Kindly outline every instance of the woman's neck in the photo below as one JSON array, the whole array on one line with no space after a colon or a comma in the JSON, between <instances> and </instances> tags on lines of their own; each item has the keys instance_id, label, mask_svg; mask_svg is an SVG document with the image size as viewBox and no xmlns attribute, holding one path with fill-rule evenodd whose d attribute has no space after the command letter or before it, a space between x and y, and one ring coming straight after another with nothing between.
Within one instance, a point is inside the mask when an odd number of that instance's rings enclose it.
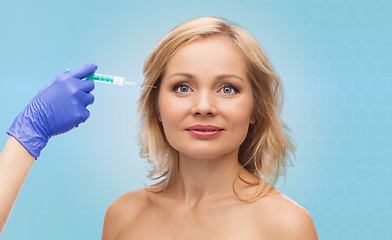
<instances>
[{"instance_id":1,"label":"woman's neck","mask_svg":"<svg viewBox=\"0 0 392 240\"><path fill-rule=\"evenodd\" d=\"M244 171L250 174L239 164L236 151L228 155L213 159L196 159L185 156L180 153L179 156L179 170L178 179L173 189L172 193L185 204L188 206L194 206L204 201L211 201L224 198L235 197L233 190L233 184L239 174L243 173Z\"/></svg>"}]
</instances>

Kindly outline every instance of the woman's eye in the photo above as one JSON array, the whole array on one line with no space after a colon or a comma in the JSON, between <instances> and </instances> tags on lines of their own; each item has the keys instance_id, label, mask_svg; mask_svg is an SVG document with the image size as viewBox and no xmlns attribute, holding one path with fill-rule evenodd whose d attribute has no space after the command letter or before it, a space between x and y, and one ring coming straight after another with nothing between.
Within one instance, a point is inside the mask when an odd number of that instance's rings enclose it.
<instances>
[{"instance_id":1,"label":"woman's eye","mask_svg":"<svg viewBox=\"0 0 392 240\"><path fill-rule=\"evenodd\" d=\"M238 91L235 87L231 86L225 86L220 90L225 94L234 94L235 92L239 92Z\"/></svg>"},{"instance_id":2,"label":"woman's eye","mask_svg":"<svg viewBox=\"0 0 392 240\"><path fill-rule=\"evenodd\" d=\"M190 91L188 90L190 90L188 86L184 85L176 85L174 88L175 91L181 93L186 93Z\"/></svg>"}]
</instances>

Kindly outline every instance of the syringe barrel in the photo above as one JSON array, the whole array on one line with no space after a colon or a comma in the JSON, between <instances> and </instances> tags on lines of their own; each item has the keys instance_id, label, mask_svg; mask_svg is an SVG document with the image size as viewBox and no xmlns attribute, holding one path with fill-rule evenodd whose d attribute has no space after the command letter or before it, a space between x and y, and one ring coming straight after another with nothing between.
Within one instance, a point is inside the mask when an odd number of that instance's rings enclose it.
<instances>
[{"instance_id":1,"label":"syringe barrel","mask_svg":"<svg viewBox=\"0 0 392 240\"><path fill-rule=\"evenodd\" d=\"M113 84L120 85L122 86L126 84L125 78L120 76L113 76Z\"/></svg>"},{"instance_id":2,"label":"syringe barrel","mask_svg":"<svg viewBox=\"0 0 392 240\"><path fill-rule=\"evenodd\" d=\"M113 83L113 76L108 75L104 74L103 74L93 73L95 74L91 74L91 75L85 78L88 80L99 81L109 83Z\"/></svg>"},{"instance_id":3,"label":"syringe barrel","mask_svg":"<svg viewBox=\"0 0 392 240\"><path fill-rule=\"evenodd\" d=\"M120 76L115 76L103 74L95 73L85 78L88 80L90 80L102 82L111 84L120 85L122 86L125 85L125 78Z\"/></svg>"}]
</instances>

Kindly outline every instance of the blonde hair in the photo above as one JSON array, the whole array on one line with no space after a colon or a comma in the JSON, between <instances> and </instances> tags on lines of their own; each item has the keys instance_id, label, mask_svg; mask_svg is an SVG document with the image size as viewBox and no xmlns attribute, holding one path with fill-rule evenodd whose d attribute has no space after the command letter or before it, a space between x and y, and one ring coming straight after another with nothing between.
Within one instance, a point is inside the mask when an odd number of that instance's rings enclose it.
<instances>
[{"instance_id":1,"label":"blonde hair","mask_svg":"<svg viewBox=\"0 0 392 240\"><path fill-rule=\"evenodd\" d=\"M280 116L282 98L281 91L282 91L279 77L275 72L259 44L250 34L240 27L217 18L211 17L205 17L191 20L178 25L160 40L145 62L143 71L145 79L143 84L156 86L157 88L144 87L140 98L138 111L141 119L142 126L140 134L141 150L140 155L151 163L153 167L149 173L149 178L153 180L164 179L147 189L156 192L162 192L168 190L173 184L177 178L178 172L178 152L167 142L162 126L158 120L159 109L157 104L161 79L164 74L168 62L176 53L182 45L194 40L211 36L222 36L228 39L242 52L247 62L248 77L252 85L253 92L255 123L251 124L246 138L239 148L238 162L247 170L260 178L259 184L250 183L240 177L243 182L252 185L258 185L257 190L252 196L245 198L240 196L234 191L241 200L249 202L255 201L268 194L280 175L285 175L286 166L291 163L290 156L294 156L294 146L286 134L288 129L281 121Z\"/></svg>"}]
</instances>

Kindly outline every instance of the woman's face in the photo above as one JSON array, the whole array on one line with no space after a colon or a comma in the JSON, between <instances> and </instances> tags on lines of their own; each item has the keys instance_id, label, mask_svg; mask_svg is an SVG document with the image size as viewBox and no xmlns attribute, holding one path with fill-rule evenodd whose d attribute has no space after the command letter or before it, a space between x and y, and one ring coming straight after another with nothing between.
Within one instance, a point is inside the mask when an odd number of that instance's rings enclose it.
<instances>
[{"instance_id":1,"label":"woman's face","mask_svg":"<svg viewBox=\"0 0 392 240\"><path fill-rule=\"evenodd\" d=\"M247 134L250 123L254 123L255 119L252 112L253 106L253 100L251 84L247 78L245 61L230 41L222 37L214 36L193 41L183 46L179 50L169 61L160 86L158 102L159 110L159 119L162 123L165 135L171 146L183 155L191 158L210 159L232 155L237 157L239 148Z\"/></svg>"}]
</instances>

